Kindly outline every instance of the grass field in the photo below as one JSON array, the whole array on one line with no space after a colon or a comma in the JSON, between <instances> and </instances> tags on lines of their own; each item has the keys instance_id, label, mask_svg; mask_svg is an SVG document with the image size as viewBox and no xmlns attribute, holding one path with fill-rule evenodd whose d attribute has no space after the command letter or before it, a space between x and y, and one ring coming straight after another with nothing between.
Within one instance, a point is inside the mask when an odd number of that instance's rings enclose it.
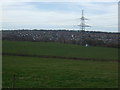
<instances>
[{"instance_id":1,"label":"grass field","mask_svg":"<svg viewBox=\"0 0 120 90\"><path fill-rule=\"evenodd\" d=\"M117 62L106 62L88 61L83 61L67 60L53 59L37 58L27 57L9 56L3 56L3 87L12 87L12 84L13 74L16 74L15 88L16 87L30 88L37 87L46 88L67 87L72 88L76 87L81 88L115 88L117 87L118 77L118 73L117 66L118 68Z\"/></svg>"},{"instance_id":2,"label":"grass field","mask_svg":"<svg viewBox=\"0 0 120 90\"><path fill-rule=\"evenodd\" d=\"M50 55L57 56L61 56L76 57L92 58L108 59L118 59L118 49L114 48L97 47L87 47L76 45L63 44L57 43L52 43L36 42L23 42L7 41L3 41L3 53L15 53L22 54L37 55L45 55L52 56Z\"/></svg>"},{"instance_id":3,"label":"grass field","mask_svg":"<svg viewBox=\"0 0 120 90\"><path fill-rule=\"evenodd\" d=\"M3 71L3 81L2 83L3 87L7 88L11 88L13 83L13 75L15 74L16 76L14 81L15 87L30 88L36 87L39 88L117 88L118 86L118 62L104 61L105 62L95 61L83 61L85 60L80 61L74 60L61 59L45 58L30 57L14 56L9 56L5 55L2 57ZM112 48L94 47L86 47L75 45L64 44L56 43L33 42L23 42L7 41L3 41L3 52L6 53L16 53L20 54L39 55L48 55L59 56L80 57L86 57L95 58L108 59L112 59L116 60L118 57L118 53L116 48Z\"/></svg>"}]
</instances>

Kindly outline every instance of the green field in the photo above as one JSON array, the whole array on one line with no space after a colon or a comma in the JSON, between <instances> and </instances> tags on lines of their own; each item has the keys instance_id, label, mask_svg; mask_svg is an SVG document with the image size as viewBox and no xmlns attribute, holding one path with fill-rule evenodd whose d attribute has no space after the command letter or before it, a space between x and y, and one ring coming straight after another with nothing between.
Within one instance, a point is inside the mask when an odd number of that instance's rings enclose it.
<instances>
[{"instance_id":1,"label":"green field","mask_svg":"<svg viewBox=\"0 0 120 90\"><path fill-rule=\"evenodd\" d=\"M117 87L118 78L117 74L118 74L117 68L118 66L116 62L110 62L84 61L67 60L53 59L35 58L27 57L9 56L3 56L3 87L12 87L12 82L13 74L16 74L16 80L15 87L23 87L27 88L31 87L43 87L47 88L56 87L68 87L75 88L73 87L86 88L96 88L100 87L105 88L113 88Z\"/></svg>"},{"instance_id":2,"label":"green field","mask_svg":"<svg viewBox=\"0 0 120 90\"><path fill-rule=\"evenodd\" d=\"M52 43L36 42L23 42L7 41L3 41L3 53L16 53L21 54L36 55L45 55L52 56L50 55L55 56L61 56L76 57L91 58L109 59L118 59L118 49L114 48L97 47L88 47L76 45L64 44L56 43Z\"/></svg>"},{"instance_id":3,"label":"green field","mask_svg":"<svg viewBox=\"0 0 120 90\"><path fill-rule=\"evenodd\" d=\"M2 57L3 67L3 81L2 83L3 87L7 88L11 88L13 83L13 75L15 74L14 86L18 88L22 87L23 88L34 88L32 87L41 88L117 88L118 86L118 62L104 61L105 62L95 61L87 61L81 60L83 61L71 60L63 59L43 58L31 57L13 56L9 56L5 55ZM112 59L116 60L118 57L118 50L114 48L93 47L86 47L74 45L55 43L34 42L23 42L7 41L3 41L3 52L6 53L16 53L20 54L39 55L50 55L59 56L80 57L101 58L108 59Z\"/></svg>"}]
</instances>

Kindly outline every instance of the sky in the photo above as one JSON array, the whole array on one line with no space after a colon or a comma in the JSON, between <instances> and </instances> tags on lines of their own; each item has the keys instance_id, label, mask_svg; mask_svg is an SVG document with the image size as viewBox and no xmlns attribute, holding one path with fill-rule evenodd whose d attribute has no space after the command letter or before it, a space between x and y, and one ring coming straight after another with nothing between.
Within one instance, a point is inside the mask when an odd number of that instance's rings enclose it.
<instances>
[{"instance_id":1,"label":"sky","mask_svg":"<svg viewBox=\"0 0 120 90\"><path fill-rule=\"evenodd\" d=\"M80 23L81 11L84 10L84 16L89 19L86 22L86 24L92 26L87 28L86 27L86 31L93 31L118 32L118 0L33 0L35 1L31 0L2 0L2 2L0 5L0 28L1 30L20 29L50 29L54 30L61 29L74 30L78 30L81 28L78 26Z\"/></svg>"}]
</instances>

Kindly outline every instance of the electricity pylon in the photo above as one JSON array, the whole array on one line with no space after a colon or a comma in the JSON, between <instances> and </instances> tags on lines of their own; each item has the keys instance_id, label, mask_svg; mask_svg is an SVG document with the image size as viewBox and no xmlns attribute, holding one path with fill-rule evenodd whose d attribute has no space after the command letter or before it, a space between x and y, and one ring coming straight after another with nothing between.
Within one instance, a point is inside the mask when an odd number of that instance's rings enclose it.
<instances>
[{"instance_id":1,"label":"electricity pylon","mask_svg":"<svg viewBox=\"0 0 120 90\"><path fill-rule=\"evenodd\" d=\"M90 26L85 24L85 20L89 20L88 19L84 17L84 13L82 9L82 17L80 18L81 22L81 24L77 26L80 26L82 31L85 31L85 27L92 27Z\"/></svg>"}]
</instances>

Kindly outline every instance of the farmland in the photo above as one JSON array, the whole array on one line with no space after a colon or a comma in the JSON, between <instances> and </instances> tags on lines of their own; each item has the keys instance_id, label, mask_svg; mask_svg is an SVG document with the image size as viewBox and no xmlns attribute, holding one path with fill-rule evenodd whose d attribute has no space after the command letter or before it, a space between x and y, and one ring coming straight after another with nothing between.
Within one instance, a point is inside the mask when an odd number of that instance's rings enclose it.
<instances>
[{"instance_id":1,"label":"farmland","mask_svg":"<svg viewBox=\"0 0 120 90\"><path fill-rule=\"evenodd\" d=\"M53 43L37 42L24 42L8 41L4 41L2 42L3 44L3 53L15 53L20 54L35 55L41 55L56 56L61 56L76 57L94 58L107 59L114 59L114 60L118 59L118 50L117 48L113 48L97 47L91 47L93 46L88 47L76 45L66 44L57 43Z\"/></svg>"},{"instance_id":2,"label":"farmland","mask_svg":"<svg viewBox=\"0 0 120 90\"><path fill-rule=\"evenodd\" d=\"M55 58L49 58L33 57L13 56L3 55L3 87L8 88L12 88L13 78L14 73L16 76L15 83L15 87L31 88L35 87L40 88L91 88L117 88L118 82L118 62L105 61L105 62L92 61L76 60L61 59ZM57 56L78 57L87 58L110 59L117 60L118 58L118 52L117 48L94 47L87 47L76 45L65 44L55 43L33 42L32 42L3 41L3 53L13 53L31 55L36 55Z\"/></svg>"}]
</instances>

